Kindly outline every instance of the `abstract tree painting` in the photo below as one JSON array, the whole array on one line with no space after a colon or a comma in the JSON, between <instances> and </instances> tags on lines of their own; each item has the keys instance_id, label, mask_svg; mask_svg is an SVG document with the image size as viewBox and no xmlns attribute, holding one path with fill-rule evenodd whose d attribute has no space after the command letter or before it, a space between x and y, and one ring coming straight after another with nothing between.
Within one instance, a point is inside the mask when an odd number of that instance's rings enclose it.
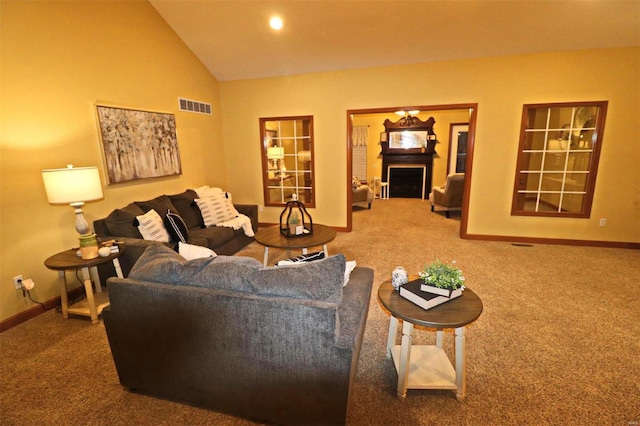
<instances>
[{"instance_id":1,"label":"abstract tree painting","mask_svg":"<svg viewBox=\"0 0 640 426\"><path fill-rule=\"evenodd\" d=\"M173 114L145 111L97 105L97 111L104 156L110 184L149 178L181 174L181 164L177 139L175 118Z\"/></svg>"}]
</instances>

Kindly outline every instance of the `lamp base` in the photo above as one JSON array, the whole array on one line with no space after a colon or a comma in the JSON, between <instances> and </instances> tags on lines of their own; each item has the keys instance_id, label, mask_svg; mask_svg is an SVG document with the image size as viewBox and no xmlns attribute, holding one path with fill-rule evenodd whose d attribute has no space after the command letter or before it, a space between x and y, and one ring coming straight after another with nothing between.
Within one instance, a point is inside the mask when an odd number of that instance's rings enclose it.
<instances>
[{"instance_id":1,"label":"lamp base","mask_svg":"<svg viewBox=\"0 0 640 426\"><path fill-rule=\"evenodd\" d=\"M77 232L81 235L87 234L90 228L88 223L84 217L82 208L85 203L83 202L75 202L70 204L70 206L74 207L76 216L75 228Z\"/></svg>"}]
</instances>

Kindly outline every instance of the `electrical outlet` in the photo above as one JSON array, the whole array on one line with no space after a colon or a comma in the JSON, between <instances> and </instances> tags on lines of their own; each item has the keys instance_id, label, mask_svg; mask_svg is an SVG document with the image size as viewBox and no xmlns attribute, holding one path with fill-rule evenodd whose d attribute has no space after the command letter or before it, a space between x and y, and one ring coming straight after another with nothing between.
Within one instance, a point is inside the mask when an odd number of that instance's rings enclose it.
<instances>
[{"instance_id":1,"label":"electrical outlet","mask_svg":"<svg viewBox=\"0 0 640 426\"><path fill-rule=\"evenodd\" d=\"M259 205L258 208L258 212L262 212L264 211L264 207L263 205Z\"/></svg>"},{"instance_id":2,"label":"electrical outlet","mask_svg":"<svg viewBox=\"0 0 640 426\"><path fill-rule=\"evenodd\" d=\"M601 218L599 221L599 226L602 227L606 226L607 219L605 218Z\"/></svg>"},{"instance_id":3,"label":"electrical outlet","mask_svg":"<svg viewBox=\"0 0 640 426\"><path fill-rule=\"evenodd\" d=\"M22 275L18 275L12 278L16 289L18 290L22 289L22 285L23 277Z\"/></svg>"}]
</instances>

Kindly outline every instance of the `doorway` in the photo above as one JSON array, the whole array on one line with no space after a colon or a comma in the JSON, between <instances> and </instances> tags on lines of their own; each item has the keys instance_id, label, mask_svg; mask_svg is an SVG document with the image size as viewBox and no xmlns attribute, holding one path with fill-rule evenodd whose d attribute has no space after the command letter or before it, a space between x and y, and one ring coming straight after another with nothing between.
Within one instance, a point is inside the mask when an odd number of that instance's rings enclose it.
<instances>
[{"instance_id":1,"label":"doorway","mask_svg":"<svg viewBox=\"0 0 640 426\"><path fill-rule=\"evenodd\" d=\"M466 138L466 151L464 157L464 168L466 175L464 186L463 205L460 226L460 237L465 238L467 234L468 212L470 188L472 177L472 165L477 113L477 103L467 104L439 105L400 107L348 110L347 115L347 210L347 232L352 231L352 197L351 184L353 173L353 146L352 135L354 122L361 121L364 117L375 122L379 121L380 126L387 119L392 118L397 110L412 111L417 110L423 117L436 116L444 117L457 114L457 119L453 119L456 125L461 125L460 117L468 118ZM438 118L434 127L440 143L441 149L436 144L436 154L433 159L439 163L433 181L433 185L439 185L445 182L449 167L450 124L445 117L438 126ZM373 130L369 138L374 142L369 150L377 150L379 146L376 137L378 127L371 126ZM427 199L431 188L425 188L425 199ZM380 154L374 161L382 162ZM427 201L425 201L425 208L428 208ZM457 149L452 152L457 153Z\"/></svg>"}]
</instances>

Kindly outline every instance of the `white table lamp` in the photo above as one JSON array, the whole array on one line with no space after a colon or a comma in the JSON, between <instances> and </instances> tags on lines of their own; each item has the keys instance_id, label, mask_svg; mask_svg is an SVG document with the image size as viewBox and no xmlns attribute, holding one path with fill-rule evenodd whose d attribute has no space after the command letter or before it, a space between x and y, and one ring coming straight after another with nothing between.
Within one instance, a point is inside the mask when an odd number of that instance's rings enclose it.
<instances>
[{"instance_id":1,"label":"white table lamp","mask_svg":"<svg viewBox=\"0 0 640 426\"><path fill-rule=\"evenodd\" d=\"M75 208L76 220L75 227L76 231L82 235L87 234L89 230L89 225L83 215L82 208L87 201L93 201L103 198L103 192L99 172L97 167L81 167L75 168L68 164L67 168L42 170L42 175L48 200L52 204L68 204Z\"/></svg>"},{"instance_id":2,"label":"white table lamp","mask_svg":"<svg viewBox=\"0 0 640 426\"><path fill-rule=\"evenodd\" d=\"M275 146L273 147L268 147L267 150L267 158L273 162L272 168L274 169L278 169L278 160L280 160L284 159L284 148Z\"/></svg>"}]
</instances>

